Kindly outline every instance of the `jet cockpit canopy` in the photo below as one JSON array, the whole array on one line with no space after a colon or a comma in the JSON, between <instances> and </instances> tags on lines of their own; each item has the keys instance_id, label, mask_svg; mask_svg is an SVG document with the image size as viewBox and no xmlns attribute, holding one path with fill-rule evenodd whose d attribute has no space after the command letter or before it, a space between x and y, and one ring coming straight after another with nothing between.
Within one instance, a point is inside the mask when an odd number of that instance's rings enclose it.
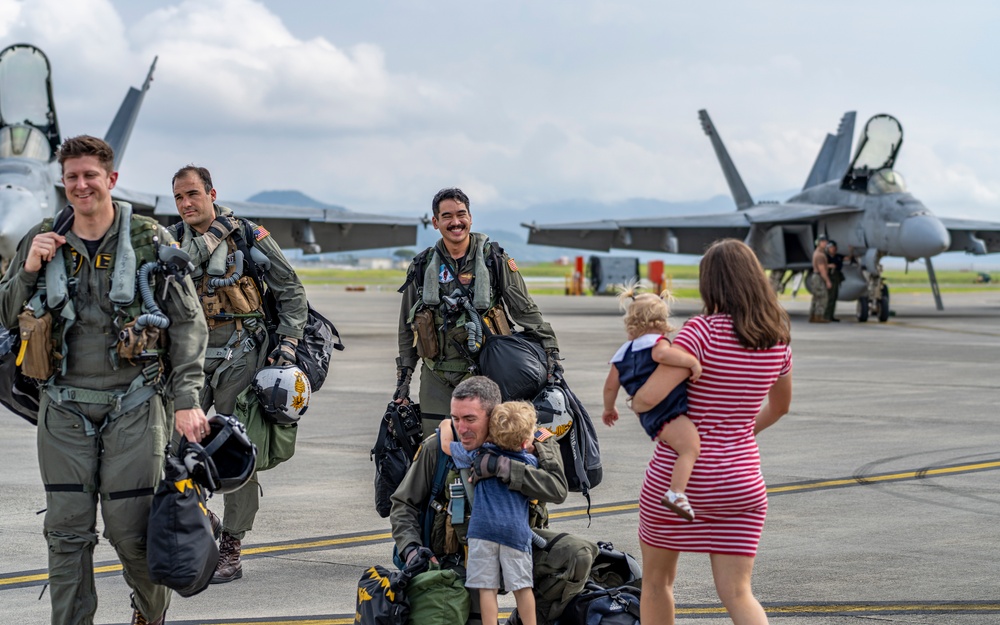
<instances>
[{"instance_id":1,"label":"jet cockpit canopy","mask_svg":"<svg viewBox=\"0 0 1000 625\"><path fill-rule=\"evenodd\" d=\"M48 59L41 50L26 44L15 44L0 51L0 127L3 131L0 135L0 150L2 157L19 156L49 159L57 151L60 141L58 125L52 97L50 65Z\"/></svg>"},{"instance_id":2,"label":"jet cockpit canopy","mask_svg":"<svg viewBox=\"0 0 1000 625\"><path fill-rule=\"evenodd\" d=\"M867 122L855 156L842 182L842 189L874 194L880 194L904 191L905 187L901 177L892 170L903 139L903 132L898 120L889 115L881 114L873 117Z\"/></svg>"}]
</instances>

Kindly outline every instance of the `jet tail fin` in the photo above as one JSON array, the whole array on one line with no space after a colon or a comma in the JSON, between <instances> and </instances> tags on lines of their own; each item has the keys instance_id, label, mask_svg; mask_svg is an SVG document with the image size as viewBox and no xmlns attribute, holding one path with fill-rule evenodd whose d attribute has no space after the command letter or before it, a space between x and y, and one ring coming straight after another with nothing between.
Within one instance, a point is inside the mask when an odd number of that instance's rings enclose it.
<instances>
[{"instance_id":1,"label":"jet tail fin","mask_svg":"<svg viewBox=\"0 0 1000 625\"><path fill-rule=\"evenodd\" d=\"M830 181L842 178L847 170L850 160L850 156L856 113L850 110L844 114L840 122L836 135L827 135L803 188L807 189Z\"/></svg>"},{"instance_id":2,"label":"jet tail fin","mask_svg":"<svg viewBox=\"0 0 1000 625\"><path fill-rule=\"evenodd\" d=\"M705 134L709 136L718 160L737 206L740 211L754 206L754 202L736 169L706 110L699 110L699 116Z\"/></svg>"},{"instance_id":3,"label":"jet tail fin","mask_svg":"<svg viewBox=\"0 0 1000 625\"><path fill-rule=\"evenodd\" d=\"M145 94L150 86L158 57L154 57L145 80L141 88L130 87L105 136L105 140L112 148L114 152L114 161L113 170L118 170Z\"/></svg>"}]
</instances>

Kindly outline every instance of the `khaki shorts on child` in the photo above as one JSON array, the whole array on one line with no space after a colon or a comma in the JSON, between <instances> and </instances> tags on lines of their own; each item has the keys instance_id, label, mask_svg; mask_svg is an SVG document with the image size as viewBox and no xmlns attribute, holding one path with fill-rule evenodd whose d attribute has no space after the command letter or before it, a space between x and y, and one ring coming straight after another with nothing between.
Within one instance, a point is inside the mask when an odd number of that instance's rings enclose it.
<instances>
[{"instance_id":1,"label":"khaki shorts on child","mask_svg":"<svg viewBox=\"0 0 1000 625\"><path fill-rule=\"evenodd\" d=\"M469 552L465 587L472 588L500 589L500 571L503 570L504 587L508 592L533 587L532 566L532 555L530 551L522 551L490 541L478 539L468 539Z\"/></svg>"}]
</instances>

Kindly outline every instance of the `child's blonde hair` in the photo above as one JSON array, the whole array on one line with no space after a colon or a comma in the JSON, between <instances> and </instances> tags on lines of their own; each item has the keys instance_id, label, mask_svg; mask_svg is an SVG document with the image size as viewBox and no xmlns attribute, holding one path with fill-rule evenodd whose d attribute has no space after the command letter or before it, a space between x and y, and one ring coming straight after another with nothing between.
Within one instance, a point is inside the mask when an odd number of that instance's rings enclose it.
<instances>
[{"instance_id":1,"label":"child's blonde hair","mask_svg":"<svg viewBox=\"0 0 1000 625\"><path fill-rule=\"evenodd\" d=\"M524 443L532 439L536 426L536 412L533 405L525 401L510 401L497 405L490 416L489 431L489 439L502 449L510 451L519 451L524 448Z\"/></svg>"},{"instance_id":2,"label":"child's blonde hair","mask_svg":"<svg viewBox=\"0 0 1000 625\"><path fill-rule=\"evenodd\" d=\"M668 290L664 290L660 295L640 292L643 283L635 283L624 286L619 295L619 305L626 311L624 322L628 339L633 340L643 335L652 333L667 334L675 329L670 325L668 320L670 312L668 304L674 299Z\"/></svg>"}]
</instances>

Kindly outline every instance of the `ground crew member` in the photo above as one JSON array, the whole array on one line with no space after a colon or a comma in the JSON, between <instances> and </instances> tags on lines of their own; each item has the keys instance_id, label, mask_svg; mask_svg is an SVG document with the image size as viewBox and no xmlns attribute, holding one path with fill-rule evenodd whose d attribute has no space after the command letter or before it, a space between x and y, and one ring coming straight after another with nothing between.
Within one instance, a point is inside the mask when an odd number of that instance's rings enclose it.
<instances>
[{"instance_id":1,"label":"ground crew member","mask_svg":"<svg viewBox=\"0 0 1000 625\"><path fill-rule=\"evenodd\" d=\"M843 271L843 265L845 257L837 252L837 245L835 241L829 239L826 249L831 287L828 294L828 300L824 312L824 318L829 321L834 322L839 322L840 320L834 316L839 293L840 286L845 278Z\"/></svg>"},{"instance_id":2,"label":"ground crew member","mask_svg":"<svg viewBox=\"0 0 1000 625\"><path fill-rule=\"evenodd\" d=\"M459 188L448 188L438 192L432 200L432 224L441 234L441 240L415 257L409 268L406 281L400 290L403 294L399 319L396 403L409 400L409 385L419 357L423 363L420 378L419 399L424 437L433 434L439 422L449 414L451 393L459 382L475 374L478 355L469 345L469 324L478 324L482 318L497 333L510 333L507 315L546 350L550 375L562 371L556 336L532 299L514 261L485 235L471 232L472 221L468 197ZM414 326L418 326L416 346ZM475 316L468 308L475 308Z\"/></svg>"},{"instance_id":3,"label":"ground crew member","mask_svg":"<svg viewBox=\"0 0 1000 625\"><path fill-rule=\"evenodd\" d=\"M217 413L231 415L235 411L237 396L251 385L255 374L264 363L279 365L296 364L295 349L307 322L308 308L305 290L297 275L265 228L247 220L247 227L228 208L214 203L217 195L209 171L203 167L190 165L179 169L172 181L175 204L183 222L172 227L183 250L189 253L196 268L192 275L209 328L208 347L205 354L205 383L201 398L201 408L207 412L213 405ZM237 491L225 494L219 562L211 583L225 583L242 577L241 541L252 526L259 507L259 482L255 472L249 482ZM255 270L277 303L277 346L269 353L265 318L267 309L254 277Z\"/></svg>"},{"instance_id":4,"label":"ground crew member","mask_svg":"<svg viewBox=\"0 0 1000 625\"><path fill-rule=\"evenodd\" d=\"M810 277L810 290L812 294L812 299L809 322L814 323L829 323L824 315L829 297L829 290L833 287L829 274L829 266L826 252L827 242L827 236L822 234L817 238L812 260L812 273Z\"/></svg>"},{"instance_id":5,"label":"ground crew member","mask_svg":"<svg viewBox=\"0 0 1000 625\"><path fill-rule=\"evenodd\" d=\"M133 597L133 623L163 623L171 591L150 581L146 558L146 530L153 492L160 479L171 426L190 440L200 441L210 428L197 400L203 383L202 361L208 332L190 277L146 273L145 267L157 258L159 245L173 242L168 233L153 220L133 215L130 204L111 201L111 191L116 183L112 147L98 138L82 136L65 140L58 153L65 193L75 212L72 228L62 236L47 221L33 228L22 241L0 286L0 324L27 332L22 370L42 380L38 429L38 457L48 505L43 524L48 547L48 565L53 625L92 623L97 605L93 564L97 507L100 501L105 536L115 548ZM46 318L52 322L50 342L43 326ZM137 275L154 284L137 285ZM137 324L140 313L150 324ZM145 301L155 300L154 312Z\"/></svg>"},{"instance_id":6,"label":"ground crew member","mask_svg":"<svg viewBox=\"0 0 1000 625\"><path fill-rule=\"evenodd\" d=\"M465 526L470 510L465 505L465 514L459 519L452 518L443 492L435 502L430 500L438 464L442 456L437 433L423 442L403 480L392 496L392 506L390 514L391 529L398 555L405 563L421 546L430 549L443 568L454 568L465 564L464 530L454 530ZM538 468L491 453L478 455L472 471L477 479L499 478L511 490L542 503L563 503L568 492L559 446L554 437L548 437L527 450L538 457ZM468 451L481 447L489 435L489 416L501 400L500 389L494 382L482 376L473 376L460 383L449 401L449 414L454 422L458 440ZM429 544L425 544L421 515L432 505L435 513ZM471 593L473 612L470 622L478 622L478 592ZM446 477L446 483L451 484L456 479L463 480L453 469ZM452 464L450 458L444 455L444 461Z\"/></svg>"}]
</instances>

